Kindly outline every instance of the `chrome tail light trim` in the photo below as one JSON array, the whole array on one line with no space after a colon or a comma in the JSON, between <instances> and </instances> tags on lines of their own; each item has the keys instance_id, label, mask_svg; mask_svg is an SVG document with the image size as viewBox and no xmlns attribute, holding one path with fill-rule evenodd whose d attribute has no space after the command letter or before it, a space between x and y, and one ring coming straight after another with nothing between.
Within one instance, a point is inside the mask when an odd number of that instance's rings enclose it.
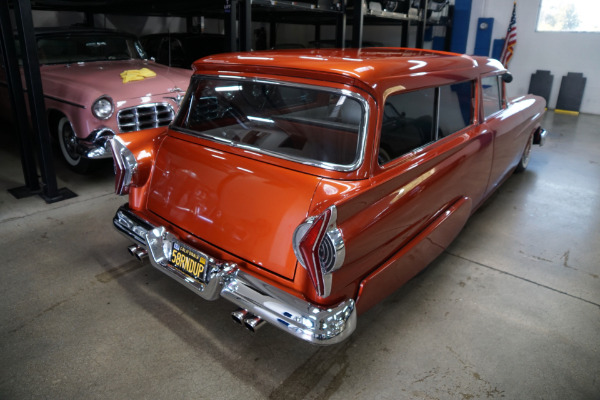
<instances>
[{"instance_id":1,"label":"chrome tail light trim","mask_svg":"<svg viewBox=\"0 0 600 400\"><path fill-rule=\"evenodd\" d=\"M337 208L332 206L319 215L308 218L295 229L293 237L293 247L295 255L299 262L307 271L319 296L326 297L331 294L332 278L331 274L342 266L345 258L345 246L341 230L337 226Z\"/></svg>"},{"instance_id":2,"label":"chrome tail light trim","mask_svg":"<svg viewBox=\"0 0 600 400\"><path fill-rule=\"evenodd\" d=\"M137 172L138 163L133 154L127 147L120 137L116 135L111 139L109 141L114 162L115 178L115 193L119 195L124 195L129 193L130 186L132 182L134 174Z\"/></svg>"},{"instance_id":3,"label":"chrome tail light trim","mask_svg":"<svg viewBox=\"0 0 600 400\"><path fill-rule=\"evenodd\" d=\"M117 230L140 246L147 250L151 265L185 286L207 300L215 300L222 296L246 312L242 315L238 315L238 321L243 321L248 330L257 330L265 321L301 339L317 345L326 345L338 343L349 337L356 328L357 312L354 299L348 299L332 307L323 307L303 300L269 284L243 271L235 264L209 257L207 265L210 272L206 284L196 281L167 263L175 236L164 227L158 227L137 216L124 204L116 213L113 222Z\"/></svg>"}]
</instances>

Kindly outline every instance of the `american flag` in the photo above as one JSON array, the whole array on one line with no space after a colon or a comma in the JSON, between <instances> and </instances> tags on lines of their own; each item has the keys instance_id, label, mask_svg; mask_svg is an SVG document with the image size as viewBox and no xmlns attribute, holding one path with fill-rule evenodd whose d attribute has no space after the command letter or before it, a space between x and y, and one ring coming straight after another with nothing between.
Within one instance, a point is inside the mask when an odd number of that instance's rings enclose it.
<instances>
[{"instance_id":1,"label":"american flag","mask_svg":"<svg viewBox=\"0 0 600 400\"><path fill-rule=\"evenodd\" d=\"M505 67L507 68L510 61L514 53L515 46L517 41L516 32L516 0L513 4L512 14L507 33L500 60Z\"/></svg>"}]
</instances>

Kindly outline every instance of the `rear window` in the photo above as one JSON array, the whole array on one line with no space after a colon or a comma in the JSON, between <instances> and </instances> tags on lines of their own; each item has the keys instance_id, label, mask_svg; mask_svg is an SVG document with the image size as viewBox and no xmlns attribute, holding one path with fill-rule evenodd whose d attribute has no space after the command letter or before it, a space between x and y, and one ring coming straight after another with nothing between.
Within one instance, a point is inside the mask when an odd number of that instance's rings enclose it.
<instances>
[{"instance_id":1,"label":"rear window","mask_svg":"<svg viewBox=\"0 0 600 400\"><path fill-rule=\"evenodd\" d=\"M297 86L275 82L229 79L195 76L192 82L173 127L208 139L246 148L280 157L329 169L349 170L357 167L360 162L364 134L365 108L357 95L313 86Z\"/></svg>"}]
</instances>

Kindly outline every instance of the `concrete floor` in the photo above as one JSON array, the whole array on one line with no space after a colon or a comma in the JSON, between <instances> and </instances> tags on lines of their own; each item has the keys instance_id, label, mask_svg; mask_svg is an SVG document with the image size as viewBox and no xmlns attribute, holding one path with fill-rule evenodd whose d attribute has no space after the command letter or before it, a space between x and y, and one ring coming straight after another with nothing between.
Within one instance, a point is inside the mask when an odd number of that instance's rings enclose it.
<instances>
[{"instance_id":1,"label":"concrete floor","mask_svg":"<svg viewBox=\"0 0 600 400\"><path fill-rule=\"evenodd\" d=\"M0 149L0 253L2 261L0 317L0 399L49 399L151 399L168 398L231 399L600 399L600 116L566 116L547 113L544 125L551 134L547 146L535 148L528 171L510 178L473 217L451 247L423 273L360 318L357 330L349 340L337 346L320 348L306 344L268 325L254 336L233 324L229 315L233 308L227 301L206 302L150 266L133 260L126 251L129 242L113 230L111 221L117 207L126 200L114 195L110 165L90 177L82 177L58 167L59 182L80 196L47 206L39 197L16 200L6 190L23 184L20 164L14 150Z\"/></svg>"}]
</instances>

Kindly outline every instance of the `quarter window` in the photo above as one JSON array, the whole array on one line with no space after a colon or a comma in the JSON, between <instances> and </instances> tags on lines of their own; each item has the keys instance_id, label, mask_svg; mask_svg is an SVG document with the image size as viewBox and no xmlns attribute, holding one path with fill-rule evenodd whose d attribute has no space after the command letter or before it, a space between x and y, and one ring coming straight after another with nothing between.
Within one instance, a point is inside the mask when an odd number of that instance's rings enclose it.
<instances>
[{"instance_id":1,"label":"quarter window","mask_svg":"<svg viewBox=\"0 0 600 400\"><path fill-rule=\"evenodd\" d=\"M434 139L432 134L433 130L435 95L435 88L429 88L390 96L385 103L380 142L379 163L384 164L430 142Z\"/></svg>"},{"instance_id":2,"label":"quarter window","mask_svg":"<svg viewBox=\"0 0 600 400\"><path fill-rule=\"evenodd\" d=\"M388 97L385 104L381 133L378 161L382 165L427 144L461 130L472 123L473 117L473 81L469 81L456 84L401 93Z\"/></svg>"},{"instance_id":3,"label":"quarter window","mask_svg":"<svg viewBox=\"0 0 600 400\"><path fill-rule=\"evenodd\" d=\"M439 126L438 132L440 137L447 136L472 124L472 101L473 97L472 90L472 81L451 85L440 86Z\"/></svg>"},{"instance_id":4,"label":"quarter window","mask_svg":"<svg viewBox=\"0 0 600 400\"><path fill-rule=\"evenodd\" d=\"M484 115L485 119L498 111L502 108L502 99L500 90L499 77L497 76L493 76L489 77L483 77L481 83L482 87Z\"/></svg>"}]
</instances>

